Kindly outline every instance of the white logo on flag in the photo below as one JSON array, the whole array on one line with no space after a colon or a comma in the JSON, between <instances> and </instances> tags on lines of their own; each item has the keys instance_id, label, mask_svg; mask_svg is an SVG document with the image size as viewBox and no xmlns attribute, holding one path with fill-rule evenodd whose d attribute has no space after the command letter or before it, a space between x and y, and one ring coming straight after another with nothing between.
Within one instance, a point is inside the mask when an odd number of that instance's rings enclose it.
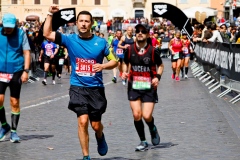
<instances>
[{"instance_id":1,"label":"white logo on flag","mask_svg":"<svg viewBox=\"0 0 240 160\"><path fill-rule=\"evenodd\" d=\"M61 18L67 21L68 21L74 17L74 10L68 10L66 11L62 11L61 14L62 15Z\"/></svg>"},{"instance_id":2,"label":"white logo on flag","mask_svg":"<svg viewBox=\"0 0 240 160\"><path fill-rule=\"evenodd\" d=\"M167 9L167 5L154 5L154 12L160 15L162 15L168 11Z\"/></svg>"}]
</instances>

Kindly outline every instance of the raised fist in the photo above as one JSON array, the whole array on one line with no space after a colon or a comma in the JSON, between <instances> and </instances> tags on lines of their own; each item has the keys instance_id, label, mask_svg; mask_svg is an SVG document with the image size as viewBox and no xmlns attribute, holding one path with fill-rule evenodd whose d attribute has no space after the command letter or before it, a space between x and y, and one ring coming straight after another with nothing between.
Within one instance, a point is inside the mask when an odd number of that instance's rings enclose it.
<instances>
[{"instance_id":1,"label":"raised fist","mask_svg":"<svg viewBox=\"0 0 240 160\"><path fill-rule=\"evenodd\" d=\"M59 6L54 4L49 7L49 11L50 13L54 13L59 11Z\"/></svg>"}]
</instances>

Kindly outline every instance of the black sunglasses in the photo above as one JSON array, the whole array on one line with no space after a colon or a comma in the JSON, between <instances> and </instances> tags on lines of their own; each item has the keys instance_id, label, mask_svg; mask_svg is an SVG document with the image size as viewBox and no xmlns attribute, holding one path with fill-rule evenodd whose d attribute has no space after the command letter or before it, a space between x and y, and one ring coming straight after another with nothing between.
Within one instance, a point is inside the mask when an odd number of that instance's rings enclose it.
<instances>
[{"instance_id":1,"label":"black sunglasses","mask_svg":"<svg viewBox=\"0 0 240 160\"><path fill-rule=\"evenodd\" d=\"M147 30L138 30L138 29L134 32L137 34L141 32L143 34L147 34L148 33Z\"/></svg>"}]
</instances>

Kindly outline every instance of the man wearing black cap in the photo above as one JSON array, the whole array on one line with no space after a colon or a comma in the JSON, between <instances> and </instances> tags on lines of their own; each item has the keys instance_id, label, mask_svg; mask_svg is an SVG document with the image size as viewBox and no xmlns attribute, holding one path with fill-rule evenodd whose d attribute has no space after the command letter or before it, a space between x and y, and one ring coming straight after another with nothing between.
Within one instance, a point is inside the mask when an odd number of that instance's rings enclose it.
<instances>
[{"instance_id":1,"label":"man wearing black cap","mask_svg":"<svg viewBox=\"0 0 240 160\"><path fill-rule=\"evenodd\" d=\"M26 33L22 30L17 28L16 23L16 17L12 14L8 13L3 16L3 28L0 28L0 60L0 121L2 125L0 129L0 141L4 140L6 135L11 131L10 140L11 142L16 143L20 141L20 139L17 134L17 129L18 123L20 116L20 109L19 102L21 87L22 83L28 81L28 75L30 63L30 48L27 37ZM7 123L5 111L3 104L4 102L5 92L7 87L9 87L10 91L11 118L11 126Z\"/></svg>"},{"instance_id":2,"label":"man wearing black cap","mask_svg":"<svg viewBox=\"0 0 240 160\"><path fill-rule=\"evenodd\" d=\"M157 50L147 42L148 32L147 28L141 24L137 24L135 28L136 38L136 42L127 48L124 57L124 63L122 78L124 79L128 79L128 99L130 102L130 107L131 107L134 119L134 124L141 141L139 145L135 149L135 151L142 151L147 150L148 146L145 135L144 128L142 117L148 126L151 136L151 140L153 145L158 145L160 142L160 137L158 133L157 129L154 123L154 119L152 115L155 103L158 103L157 88L159 83L162 75L164 66L163 66L159 51Z\"/></svg>"}]
</instances>

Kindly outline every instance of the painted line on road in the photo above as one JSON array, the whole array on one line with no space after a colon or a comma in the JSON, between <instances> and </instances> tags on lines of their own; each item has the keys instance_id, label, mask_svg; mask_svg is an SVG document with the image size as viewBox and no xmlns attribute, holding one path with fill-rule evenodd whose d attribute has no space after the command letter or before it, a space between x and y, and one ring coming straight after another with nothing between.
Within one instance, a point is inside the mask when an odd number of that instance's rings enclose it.
<instances>
[{"instance_id":1,"label":"painted line on road","mask_svg":"<svg viewBox=\"0 0 240 160\"><path fill-rule=\"evenodd\" d=\"M43 102L31 105L21 108L21 111L27 109L33 108L43 105L51 103L59 100L62 99L69 97L69 95L62 95L64 96L57 97L53 99L45 101L43 101ZM113 83L114 82L108 82L103 84L105 85L103 86L106 86ZM6 115L9 115L11 113L6 113Z\"/></svg>"}]
</instances>

